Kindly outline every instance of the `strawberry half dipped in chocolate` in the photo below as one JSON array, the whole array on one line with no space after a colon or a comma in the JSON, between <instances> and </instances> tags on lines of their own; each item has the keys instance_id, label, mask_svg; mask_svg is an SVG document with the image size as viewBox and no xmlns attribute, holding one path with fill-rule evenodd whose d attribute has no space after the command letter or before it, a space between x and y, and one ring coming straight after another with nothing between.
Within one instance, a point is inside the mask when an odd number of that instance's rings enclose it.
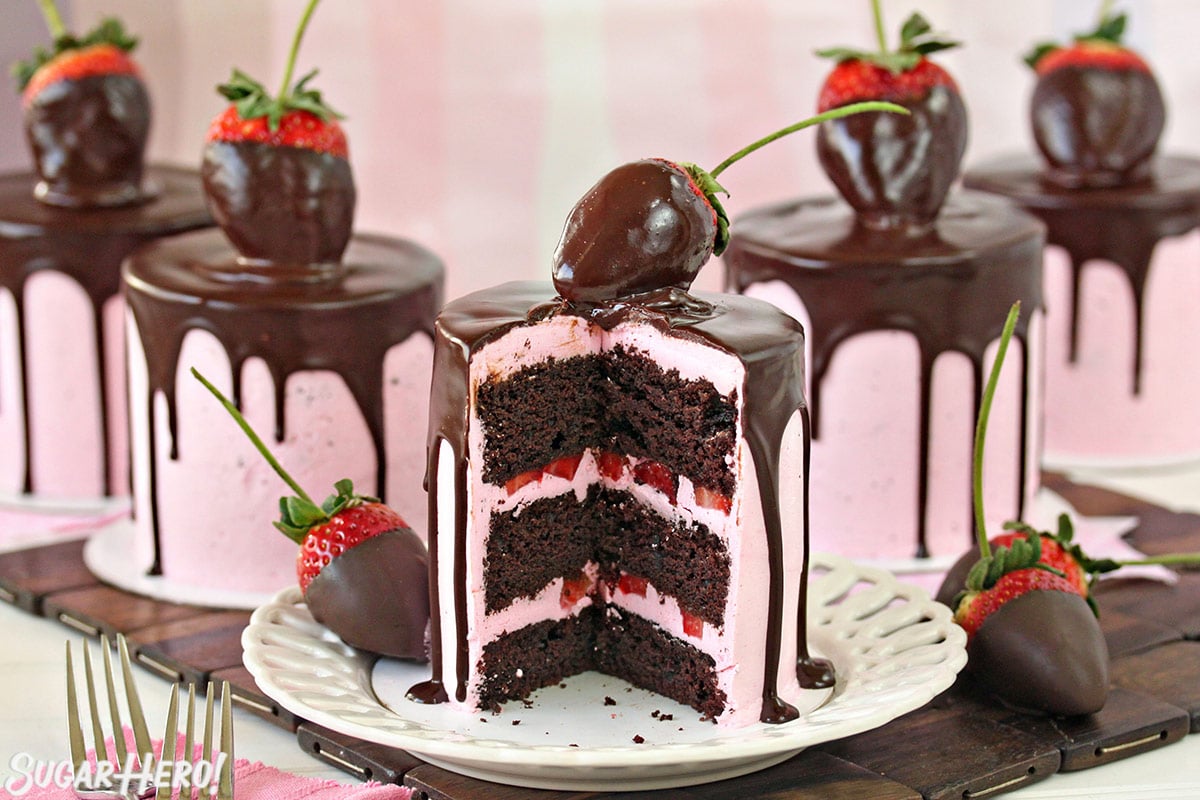
<instances>
[{"instance_id":1,"label":"strawberry half dipped in chocolate","mask_svg":"<svg viewBox=\"0 0 1200 800\"><path fill-rule=\"evenodd\" d=\"M872 3L879 49L873 52L847 48L820 50L817 55L837 61L824 83L818 99L818 112L865 100L884 100L898 104L911 112L907 115L867 114L826 122L817 133L817 153L824 171L862 223L874 229L922 228L934 222L958 173L967 142L967 113L957 84L947 71L927 58L928 54L958 46L934 33L926 19L915 13L901 27L899 48L888 49L878 0Z\"/></svg>"},{"instance_id":2,"label":"strawberry half dipped in chocolate","mask_svg":"<svg viewBox=\"0 0 1200 800\"><path fill-rule=\"evenodd\" d=\"M277 461L231 401L194 368L191 373L217 398L284 482L295 492L295 496L280 498L281 518L274 526L300 546L296 561L298 583L312 617L353 647L383 656L424 662L428 660L426 634L429 621L428 552L423 542L396 512L375 498L355 494L350 480L337 481L334 493L318 506Z\"/></svg>"},{"instance_id":3,"label":"strawberry half dipped in chocolate","mask_svg":"<svg viewBox=\"0 0 1200 800\"><path fill-rule=\"evenodd\" d=\"M143 201L149 196L142 188L144 157L151 119L150 100L139 69L130 55L137 43L116 19L108 18L82 37L75 37L66 30L52 0L38 0L54 41L50 49L38 48L31 59L15 65L13 71L22 94L24 128L39 179L34 189L35 198L50 205L77 208L119 206Z\"/></svg>"},{"instance_id":4,"label":"strawberry half dipped in chocolate","mask_svg":"<svg viewBox=\"0 0 1200 800\"><path fill-rule=\"evenodd\" d=\"M728 193L716 179L728 167L767 144L792 133L828 120L869 112L905 113L905 109L891 103L870 102L848 105L793 124L752 143L708 171L693 163L648 159L625 164L609 172L582 197L569 214L554 257L552 279L561 297L571 302L595 304L666 291L686 292L708 258L722 253L729 241L729 219L716 194Z\"/></svg>"},{"instance_id":5,"label":"strawberry half dipped in chocolate","mask_svg":"<svg viewBox=\"0 0 1200 800\"><path fill-rule=\"evenodd\" d=\"M235 69L229 82L218 87L218 91L233 103L214 119L207 133L202 162L202 179L210 211L246 265L306 268L339 264L351 236L356 196L346 137L335 112L309 84L317 71L311 71L292 85L292 76L301 41L318 0L310 0L294 37L280 91L273 98L261 84Z\"/></svg>"},{"instance_id":6,"label":"strawberry half dipped in chocolate","mask_svg":"<svg viewBox=\"0 0 1200 800\"><path fill-rule=\"evenodd\" d=\"M1009 312L983 396L976 430L973 475L976 533L979 545L965 579L965 587L950 603L955 619L967 632L968 673L981 688L1007 705L1023 711L1061 716L1095 713L1105 705L1109 688L1107 647L1094 610L1071 577L1042 561L1042 537L1014 537L1010 543L992 550L984 525L982 482L983 447L988 417L1004 357L1019 314L1019 302Z\"/></svg>"},{"instance_id":7,"label":"strawberry half dipped in chocolate","mask_svg":"<svg viewBox=\"0 0 1200 800\"><path fill-rule=\"evenodd\" d=\"M1031 100L1030 118L1034 140L1047 164L1047 178L1066 188L1093 188L1122 185L1145 179L1165 124L1165 102L1157 80L1144 58L1121 44L1127 23L1125 14L1112 15L1105 4L1096 29L1076 36L1069 45L1041 44L1024 59L1036 71L1037 78Z\"/></svg>"}]
</instances>

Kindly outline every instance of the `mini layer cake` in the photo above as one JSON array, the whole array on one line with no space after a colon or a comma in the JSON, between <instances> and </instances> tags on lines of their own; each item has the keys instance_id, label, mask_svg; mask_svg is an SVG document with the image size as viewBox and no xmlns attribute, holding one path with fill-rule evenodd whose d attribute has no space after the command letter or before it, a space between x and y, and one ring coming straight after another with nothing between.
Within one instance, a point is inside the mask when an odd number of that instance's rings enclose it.
<instances>
[{"instance_id":1,"label":"mini layer cake","mask_svg":"<svg viewBox=\"0 0 1200 800\"><path fill-rule=\"evenodd\" d=\"M151 125L151 101L131 52L137 44L116 19L105 19L93 30L77 37L65 29L52 2L41 4L53 42L13 68L22 94L22 121L35 172L0 176L0 442L0 496L92 506L107 497L129 494L129 480L120 271L122 260L141 245L156 239L212 225L196 171L145 167L144 152Z\"/></svg>"},{"instance_id":2,"label":"mini layer cake","mask_svg":"<svg viewBox=\"0 0 1200 800\"><path fill-rule=\"evenodd\" d=\"M1175 156L1154 159L1148 179L1121 186L1070 189L1047 181L1042 165L1032 157L1013 156L982 164L965 175L965 185L1011 198L1048 225L1045 280L1047 318L1045 424L1046 461L1059 465L1134 466L1179 462L1200 457L1200 351L1193 345L1200 337L1200 324L1191 302L1200 290L1200 160Z\"/></svg>"},{"instance_id":3,"label":"mini layer cake","mask_svg":"<svg viewBox=\"0 0 1200 800\"><path fill-rule=\"evenodd\" d=\"M820 53L838 61L819 92L818 107L823 112L857 100L882 99L902 105L908 114L864 113L821 123L816 154L840 197L795 200L752 211L735 219L725 260L727 288L771 301L803 322L808 336L809 394L813 422L812 543L818 549L907 570L944 568L974 541L971 471L975 422L982 398L983 375L1015 300L1026 310L1018 332L1021 366L1007 375L994 408L985 484L993 526L1024 512L1038 486L1042 225L1010 204L975 192L951 195L967 140L967 112L955 79L925 55L956 44L936 37L925 18L914 13L901 28L899 49L871 53L840 47Z\"/></svg>"},{"instance_id":4,"label":"mini layer cake","mask_svg":"<svg viewBox=\"0 0 1200 800\"><path fill-rule=\"evenodd\" d=\"M724 726L783 721L811 708L825 695L801 688L828 684L827 666L808 657L805 628L807 415L802 396L803 334L795 321L764 303L736 296L700 295L645 305L634 300L596 306L553 300L549 284L514 282L450 302L437 321L428 463L434 678L411 692L418 701L448 701L467 709L489 709L580 672L598 670L683 702Z\"/></svg>"},{"instance_id":5,"label":"mini layer cake","mask_svg":"<svg viewBox=\"0 0 1200 800\"><path fill-rule=\"evenodd\" d=\"M128 494L128 457L124 363L124 304L120 294L120 266L124 258L146 242L212 225L196 171L152 166L145 175L158 192L151 201L115 207L64 208L37 201L34 196L35 175L28 173L0 176L0 441L0 494L71 502Z\"/></svg>"},{"instance_id":6,"label":"mini layer cake","mask_svg":"<svg viewBox=\"0 0 1200 800\"><path fill-rule=\"evenodd\" d=\"M983 379L1013 300L1032 310L1018 327L1012 360L1020 363L1004 375L993 408L985 466L988 524L997 527L1028 509L1039 484L1038 459L1042 322L1040 272L1044 230L1036 220L1004 202L979 193L962 192L949 199L933 226L921 235L896 235L859 225L854 210L834 197L792 201L754 211L735 220L731 244L724 258L730 287L773 303L802 321L808 334L809 389L813 420L812 535L814 548L866 560L954 559L972 542L971 454Z\"/></svg>"},{"instance_id":7,"label":"mini layer cake","mask_svg":"<svg viewBox=\"0 0 1200 800\"><path fill-rule=\"evenodd\" d=\"M1069 44L1038 46L1025 60L1037 71L1029 108L1030 125L1040 158L1013 156L999 158L966 172L963 184L1012 199L1044 222L1048 228L1045 283L1047 315L1045 441L1046 460L1058 466L1130 467L1200 459L1200 354L1194 346L1200 327L1192 302L1200 287L1200 159L1156 154L1166 117L1165 98L1147 61L1121 44L1126 21L1123 14L1104 14L1095 31L1075 36Z\"/></svg>"},{"instance_id":8,"label":"mini layer cake","mask_svg":"<svg viewBox=\"0 0 1200 800\"><path fill-rule=\"evenodd\" d=\"M125 264L125 288L129 310L129 382L136 538L132 558L141 570L196 589L267 594L295 581L296 544L272 530L282 485L245 436L188 370L195 368L230 394L258 430L275 432L274 452L302 485L326 485L343 478L385 498L419 529L426 505L421 483L434 316L441 303L442 266L432 254L409 241L375 236L354 236L342 264L306 271L273 265L260 272L245 266L219 230L180 236L141 250Z\"/></svg>"}]
</instances>

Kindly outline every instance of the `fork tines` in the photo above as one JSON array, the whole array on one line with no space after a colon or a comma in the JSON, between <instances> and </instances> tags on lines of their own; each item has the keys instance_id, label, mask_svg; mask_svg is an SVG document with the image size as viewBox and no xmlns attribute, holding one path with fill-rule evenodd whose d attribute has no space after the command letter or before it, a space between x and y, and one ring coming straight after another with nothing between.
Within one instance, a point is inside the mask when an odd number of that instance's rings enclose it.
<instances>
[{"instance_id":1,"label":"fork tines","mask_svg":"<svg viewBox=\"0 0 1200 800\"><path fill-rule=\"evenodd\" d=\"M215 720L215 685L210 681L207 686L200 758L195 760L195 685L188 684L182 748L177 750L179 742L180 693L183 687L172 686L164 735L161 759L165 769L164 779L159 783L156 800L170 800L173 786L179 786L181 800L212 797L215 790L216 800L233 800L233 784L234 750L231 696L228 681L222 683L220 693L221 707L219 720ZM218 738L217 727L219 723L219 740L214 751L214 738Z\"/></svg>"},{"instance_id":2,"label":"fork tines","mask_svg":"<svg viewBox=\"0 0 1200 800\"><path fill-rule=\"evenodd\" d=\"M81 646L87 711L96 767L90 767L70 641L66 644L67 710L70 757L77 776L91 775L91 781L79 776L75 788L77 797L169 800L178 787L180 800L233 800L234 745L231 696L228 682L221 683L219 719L216 714L217 691L212 681L207 687L199 760L196 756L196 730L195 685L188 684L182 746L179 741L180 686L172 685L161 756L156 760L133 674L127 642L118 634L117 645L128 720L121 712L108 637L101 637L108 721L111 727L112 747L107 747L97 684L87 641ZM136 753L129 754L124 731L126 723L132 730Z\"/></svg>"},{"instance_id":3,"label":"fork tines","mask_svg":"<svg viewBox=\"0 0 1200 800\"><path fill-rule=\"evenodd\" d=\"M117 636L130 727L133 731L136 751L132 760L127 748L113 671L110 646L107 636L101 636L101 643L109 721L112 729L113 748L110 756L98 702L98 692L88 645L83 642L83 663L88 712L97 767L94 771L89 765L78 700L70 642L66 644L68 730L70 755L77 776L92 775L92 781L79 780L80 788L97 791L97 796L104 796L103 790L111 788L117 775L144 772L152 753L150 738L132 674L127 645L123 636ZM114 790L107 796L122 797L121 793ZM107 778L100 770L107 772Z\"/></svg>"}]
</instances>

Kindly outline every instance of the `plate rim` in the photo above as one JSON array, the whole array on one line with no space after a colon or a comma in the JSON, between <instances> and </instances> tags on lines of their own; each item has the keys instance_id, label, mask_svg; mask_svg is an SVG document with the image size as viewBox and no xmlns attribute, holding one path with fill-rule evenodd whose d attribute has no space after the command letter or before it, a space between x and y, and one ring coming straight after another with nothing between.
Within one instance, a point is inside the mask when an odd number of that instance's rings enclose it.
<instances>
[{"instance_id":1,"label":"plate rim","mask_svg":"<svg viewBox=\"0 0 1200 800\"><path fill-rule=\"evenodd\" d=\"M473 737L430 738L417 731L382 730L348 717L346 712L318 708L296 694L272 675L270 635L285 629L291 638L290 647L302 649L318 646L325 655L331 655L357 682L357 700L369 699L384 713L405 721L404 716L381 702L371 685L372 669L378 657L352 649L318 623L305 621L305 631L274 620L279 608L303 609L299 588L291 586L254 611L242 635L243 661L264 694L294 714L335 731L367 742L404 749L419 757L426 754L444 768L454 771L461 761L463 773L481 777L475 765L488 763L487 755L509 770L483 778L538 788L583 789L599 785L582 776L576 779L551 779L528 769L550 765L556 770L588 768L622 768L635 771L717 761L727 762L728 770L722 775L710 775L697 782L705 782L763 769L813 745L868 731L918 708L951 685L967 660L965 632L953 621L948 608L932 599L922 587L900 581L887 570L861 565L839 556L813 553L810 560L809 605L810 629L835 637L842 624L817 618L834 612L846 590L862 583L875 585L877 611L888 608L897 598L915 606L920 622L932 623L942 638L935 645L945 651L936 662L916 666L936 668L932 675L926 669L920 682L899 683L906 690L899 696L885 696L867 712L845 720L821 724L803 724L825 709L834 708L853 696L861 680L842 685L819 707L794 723L776 725L755 724L733 730L715 727L721 748L719 755L711 752L715 740L641 747L635 744L573 747L566 743L531 746L504 740ZM643 777L623 786L686 786L684 773L672 781ZM764 762L758 767L737 770L739 762ZM752 735L729 736L731 730Z\"/></svg>"}]
</instances>

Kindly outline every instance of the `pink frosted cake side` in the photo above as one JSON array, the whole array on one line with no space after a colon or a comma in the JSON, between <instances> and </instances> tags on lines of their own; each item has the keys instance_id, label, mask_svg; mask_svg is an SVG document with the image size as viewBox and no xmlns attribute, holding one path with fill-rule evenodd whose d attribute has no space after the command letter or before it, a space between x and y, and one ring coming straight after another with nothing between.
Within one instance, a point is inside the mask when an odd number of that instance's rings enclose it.
<instances>
[{"instance_id":1,"label":"pink frosted cake side","mask_svg":"<svg viewBox=\"0 0 1200 800\"><path fill-rule=\"evenodd\" d=\"M832 198L788 202L750 212L734 220L732 242L724 257L730 288L773 303L802 322L807 336L809 398L813 416L811 506L812 546L818 550L905 568L932 567L958 557L973 541L971 466L974 430L982 389L1009 306L1020 299L1025 310L992 411L985 462L985 507L993 528L1029 509L1039 484L1041 369L1044 317L1041 307L1041 253L1044 231L1038 221L1003 202L977 193L956 193L927 231L873 230L857 224L853 210Z\"/></svg>"},{"instance_id":2,"label":"pink frosted cake side","mask_svg":"<svg viewBox=\"0 0 1200 800\"><path fill-rule=\"evenodd\" d=\"M0 449L0 495L62 503L91 502L128 493L128 470L124 360L123 303L119 295L121 261L144 242L211 225L196 172L154 167L147 172L158 192L144 203L113 208L66 209L38 202L33 196L33 174L0 175L0 436L7 445Z\"/></svg>"},{"instance_id":3,"label":"pink frosted cake side","mask_svg":"<svg viewBox=\"0 0 1200 800\"><path fill-rule=\"evenodd\" d=\"M1011 198L1048 225L1045 285L1047 315L1045 452L1048 463L1066 466L1144 466L1200 459L1200 352L1193 344L1200 339L1200 323L1192 301L1200 291L1200 160L1176 157L1156 158L1146 180L1116 187L1067 189L1044 180L1042 165L1033 159L1014 157L985 164L966 173L965 184Z\"/></svg>"},{"instance_id":4,"label":"pink frosted cake side","mask_svg":"<svg viewBox=\"0 0 1200 800\"><path fill-rule=\"evenodd\" d=\"M318 276L279 273L269 279L242 270L222 233L216 230L176 238L139 252L125 266L125 285L129 303L130 397L135 521L134 555L139 568L174 584L219 591L270 594L295 581L296 545L271 527L287 489L220 405L189 372L194 367L232 397L284 466L305 486L327 486L349 477L364 494L378 493L423 536L427 506L422 486L433 320L441 302L442 267L435 257L409 241L360 235L352 240L343 264Z\"/></svg>"}]
</instances>

